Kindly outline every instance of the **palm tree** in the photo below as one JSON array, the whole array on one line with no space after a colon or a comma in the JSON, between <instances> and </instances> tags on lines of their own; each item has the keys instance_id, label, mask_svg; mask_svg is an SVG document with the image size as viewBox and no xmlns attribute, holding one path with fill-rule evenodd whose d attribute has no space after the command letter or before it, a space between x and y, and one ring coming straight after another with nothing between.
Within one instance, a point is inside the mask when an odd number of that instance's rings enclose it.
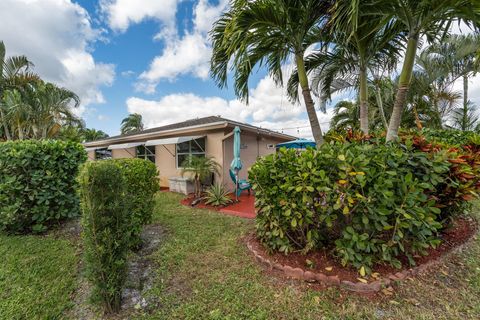
<instances>
[{"instance_id":1,"label":"palm tree","mask_svg":"<svg viewBox=\"0 0 480 320\"><path fill-rule=\"evenodd\" d=\"M80 105L80 99L75 93L67 89L59 87L50 83L46 83L42 81L38 81L34 85L28 86L25 91L24 98L31 108L32 112L29 123L32 131L32 138L37 139L44 139L54 137L59 131L62 126L70 125L73 123L78 123L80 120L73 114L72 110Z\"/></svg>"},{"instance_id":2,"label":"palm tree","mask_svg":"<svg viewBox=\"0 0 480 320\"><path fill-rule=\"evenodd\" d=\"M110 136L101 130L98 130L91 128L92 129L86 128L83 133L84 138L85 142L93 141L102 139L107 138Z\"/></svg>"},{"instance_id":3,"label":"palm tree","mask_svg":"<svg viewBox=\"0 0 480 320\"><path fill-rule=\"evenodd\" d=\"M415 60L421 37L426 36L428 40L438 39L441 35L446 33L454 20L462 20L470 26L478 27L480 22L480 12L475 1L469 0L377 0L373 1L362 1L368 3L361 9L373 15L378 15L390 18L402 25L407 35L407 44L404 62L401 70L395 102L387 133L387 141L395 140L398 135L402 114L406 104L408 91L410 87ZM359 6L352 6L352 15L359 15ZM359 3L360 1L356 1L354 3Z\"/></svg>"},{"instance_id":4,"label":"palm tree","mask_svg":"<svg viewBox=\"0 0 480 320\"><path fill-rule=\"evenodd\" d=\"M121 123L121 133L124 134L142 131L144 127L141 114L134 113L123 119Z\"/></svg>"},{"instance_id":5,"label":"palm tree","mask_svg":"<svg viewBox=\"0 0 480 320\"><path fill-rule=\"evenodd\" d=\"M480 71L480 64L475 54L480 51L480 35L452 35L442 42L434 45L429 48L430 52L434 54L438 67L446 69L452 82L462 78L463 84L463 110L456 110L454 117L459 128L463 130L472 130L473 126L469 125L468 115L473 115L475 107L469 100L468 96L469 84L469 78L473 76ZM462 120L458 122L461 118Z\"/></svg>"},{"instance_id":6,"label":"palm tree","mask_svg":"<svg viewBox=\"0 0 480 320\"><path fill-rule=\"evenodd\" d=\"M204 180L209 178L213 174L219 174L220 170L220 165L216 162L214 158L210 157L189 156L182 164L182 168L181 172L182 176L186 173L192 174L194 179L194 187L195 197L198 198L201 196L201 184Z\"/></svg>"},{"instance_id":7,"label":"palm tree","mask_svg":"<svg viewBox=\"0 0 480 320\"><path fill-rule=\"evenodd\" d=\"M10 89L5 91L2 107L4 114L4 125L11 133L11 139L28 139L26 138L41 139L52 138L56 136L62 127L66 126L79 125L81 120L73 114L72 109L78 107L80 100L76 94L66 89L58 87L50 83L46 83L42 81L38 81L24 86L20 89Z\"/></svg>"},{"instance_id":8,"label":"palm tree","mask_svg":"<svg viewBox=\"0 0 480 320\"><path fill-rule=\"evenodd\" d=\"M480 117L476 111L476 106L470 101L465 108L465 105L460 108L455 109L453 113L453 127L459 129L463 131L474 131L479 124Z\"/></svg>"},{"instance_id":9,"label":"palm tree","mask_svg":"<svg viewBox=\"0 0 480 320\"><path fill-rule=\"evenodd\" d=\"M6 57L6 49L3 41L0 41L0 124L3 128L3 132L7 141L12 139L9 127L6 121L5 108L2 106L1 101L4 95L5 90L9 89L18 88L23 84L38 80L38 76L28 71L34 65L24 56L20 56Z\"/></svg>"},{"instance_id":10,"label":"palm tree","mask_svg":"<svg viewBox=\"0 0 480 320\"><path fill-rule=\"evenodd\" d=\"M330 127L336 130L345 129L358 129L359 125L358 119L360 111L359 105L357 103L350 101L344 100L337 103L334 107L334 114L330 122Z\"/></svg>"},{"instance_id":11,"label":"palm tree","mask_svg":"<svg viewBox=\"0 0 480 320\"><path fill-rule=\"evenodd\" d=\"M360 108L360 129L367 135L369 130L368 111L368 77L371 70L393 71L396 65L403 46L402 42L404 38L399 24L382 16L373 16L366 13L362 8L364 1L358 1L359 14L351 16L352 0L339 0L335 4L333 17L331 21L334 45L333 54L348 58L338 66L338 62L342 59L334 59L334 65L328 71L334 74L326 76L327 83L323 86L323 90L330 88L333 75L344 77L356 78L355 82L358 86L358 92Z\"/></svg>"},{"instance_id":12,"label":"palm tree","mask_svg":"<svg viewBox=\"0 0 480 320\"><path fill-rule=\"evenodd\" d=\"M282 65L293 58L297 69L299 82L314 138L318 146L324 141L311 93L307 76L304 57L306 49L322 40L322 31L329 15L329 10L333 1L327 0L259 0L255 1L243 0L233 0L230 9L226 12L216 21L210 34L213 42L213 53L211 61L211 73L214 79L220 87L226 87L229 68L234 71L234 86L236 95L248 103L248 81L253 69L259 65L265 65L276 84L283 84Z\"/></svg>"}]
</instances>

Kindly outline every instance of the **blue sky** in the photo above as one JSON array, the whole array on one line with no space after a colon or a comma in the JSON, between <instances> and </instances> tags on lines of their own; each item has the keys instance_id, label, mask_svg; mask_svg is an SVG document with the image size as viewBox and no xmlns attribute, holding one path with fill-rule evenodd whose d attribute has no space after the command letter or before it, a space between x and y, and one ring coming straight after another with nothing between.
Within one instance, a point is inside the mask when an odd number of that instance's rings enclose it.
<instances>
[{"instance_id":1,"label":"blue sky","mask_svg":"<svg viewBox=\"0 0 480 320\"><path fill-rule=\"evenodd\" d=\"M208 71L211 48L208 38L208 32L216 18L227 8L228 0L1 0L0 5L0 20L4 27L0 28L0 39L6 43L7 55L25 54L35 63L35 71L46 79L75 91L82 99L82 106L76 112L85 119L87 126L103 130L112 135L118 133L121 120L132 112L141 113L147 128L208 115L217 115L305 137L311 135L303 105L293 105L287 100L284 90L275 86L264 70L260 69L252 76L250 84L250 102L248 106L238 100L231 89L219 89L208 75ZM327 128L330 115L319 113L320 122ZM286 63L284 71L289 72L294 68Z\"/></svg>"},{"instance_id":2,"label":"blue sky","mask_svg":"<svg viewBox=\"0 0 480 320\"><path fill-rule=\"evenodd\" d=\"M74 112L85 119L87 126L106 131L110 135L118 134L121 120L130 113L140 113L147 128L210 115L217 115L302 137L311 137L311 132L303 104L291 104L286 97L284 89L276 86L263 69L259 69L250 79L250 104L246 105L235 97L232 90L218 88L209 77L209 62L211 55L211 45L207 35L213 23L228 6L227 0L0 0L0 39L6 43L7 55L25 55L35 63L35 71L45 79L72 90L82 98L82 106ZM480 76L471 79L471 100L480 104ZM329 107L327 114L317 113L323 129L327 129L333 111ZM292 63L285 63L284 70L286 74L293 70ZM341 98L349 98L349 94L334 97L330 107ZM461 84L453 89L461 90Z\"/></svg>"}]
</instances>

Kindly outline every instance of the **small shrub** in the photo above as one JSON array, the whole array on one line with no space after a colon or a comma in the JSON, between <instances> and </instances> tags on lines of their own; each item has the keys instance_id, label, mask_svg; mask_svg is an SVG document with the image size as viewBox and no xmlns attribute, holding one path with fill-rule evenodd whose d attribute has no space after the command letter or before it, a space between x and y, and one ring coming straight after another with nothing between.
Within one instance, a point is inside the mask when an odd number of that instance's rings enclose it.
<instances>
[{"instance_id":1,"label":"small shrub","mask_svg":"<svg viewBox=\"0 0 480 320\"><path fill-rule=\"evenodd\" d=\"M0 230L16 233L32 231L37 232L45 231L51 224L65 219L77 216L80 212L78 198L76 191L76 177L80 166L86 159L86 153L83 146L77 143L71 142L41 140L43 141L26 140L0 143Z\"/></svg>"},{"instance_id":2,"label":"small shrub","mask_svg":"<svg viewBox=\"0 0 480 320\"><path fill-rule=\"evenodd\" d=\"M250 169L249 176L256 194L256 205L258 212L256 221L257 235L268 248L287 253L299 248L304 252L321 247L332 248L345 265L352 265L368 273L375 263L387 263L399 268L401 264L398 257L405 254L413 264L413 255L425 253L427 248L439 245L438 233L444 225L444 220L452 214L448 209L451 205L460 203L473 197L479 186L478 169L472 163L480 158L469 155L458 149L444 149L427 144L429 149L418 140L406 139L403 144L386 144L380 138L362 137L358 140L353 134L350 142L333 142L322 146L318 151L312 149L299 153L293 150L282 149L276 154L261 159Z\"/></svg>"},{"instance_id":3,"label":"small shrub","mask_svg":"<svg viewBox=\"0 0 480 320\"><path fill-rule=\"evenodd\" d=\"M205 195L204 197L205 203L210 205L217 206L223 206L232 203L232 199L228 196L229 193L225 186L220 184L215 184L211 186L205 191Z\"/></svg>"},{"instance_id":4,"label":"small shrub","mask_svg":"<svg viewBox=\"0 0 480 320\"><path fill-rule=\"evenodd\" d=\"M130 225L129 232L131 236L130 243L132 248L138 247L141 243L140 235L144 225L151 223L155 202L155 195L160 189L157 169L154 163L148 160L140 159L115 159L117 160L110 160L120 168L125 179L126 187L126 195L130 210Z\"/></svg>"},{"instance_id":5,"label":"small shrub","mask_svg":"<svg viewBox=\"0 0 480 320\"><path fill-rule=\"evenodd\" d=\"M81 200L83 235L87 276L93 286L92 299L101 303L107 313L118 311L121 305L121 293L126 279L127 263L126 265L130 238L128 232L130 225L125 179L121 169L115 164L109 161L101 161L99 162L90 162L84 165L79 178L80 185L79 192Z\"/></svg>"}]
</instances>

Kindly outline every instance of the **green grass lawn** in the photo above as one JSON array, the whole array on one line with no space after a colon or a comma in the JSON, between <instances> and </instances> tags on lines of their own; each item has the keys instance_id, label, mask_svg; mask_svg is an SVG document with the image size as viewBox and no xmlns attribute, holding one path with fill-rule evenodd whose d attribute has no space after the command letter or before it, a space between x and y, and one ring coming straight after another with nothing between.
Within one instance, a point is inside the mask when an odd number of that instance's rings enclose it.
<instances>
[{"instance_id":1,"label":"green grass lawn","mask_svg":"<svg viewBox=\"0 0 480 320\"><path fill-rule=\"evenodd\" d=\"M436 274L430 277L422 277L397 285L393 296L365 297L335 288L314 291L308 284L269 276L251 257L239 238L254 228L254 222L204 210L195 210L178 206L179 196L163 193L158 197L159 207L154 219L165 226L169 232L164 245L154 256L159 266L158 280L151 293L161 298L161 306L154 315L144 315L145 319L351 319L480 319L480 241L476 240L468 252L461 257L456 257Z\"/></svg>"},{"instance_id":2,"label":"green grass lawn","mask_svg":"<svg viewBox=\"0 0 480 320\"><path fill-rule=\"evenodd\" d=\"M154 220L167 228L164 242L152 256L158 270L153 287L148 294L159 297L159 306L150 314L137 314L136 319L480 319L480 240L476 239L470 249L442 267L430 277L424 276L398 284L392 296L363 297L335 288L317 290L305 283L287 280L272 276L254 262L240 239L245 234L253 230L255 222L205 210L195 210L178 205L181 196L162 192L158 197L158 205ZM79 259L77 252L78 244L67 236L57 233L46 236L0 236L0 252L3 261L0 265L0 319L59 319L71 307L70 298L78 285L77 274Z\"/></svg>"},{"instance_id":3,"label":"green grass lawn","mask_svg":"<svg viewBox=\"0 0 480 320\"><path fill-rule=\"evenodd\" d=\"M70 298L76 287L76 275L79 259L76 254L75 245L65 236L52 234L47 236L8 236L0 235L0 319L62 319L64 313L71 305Z\"/></svg>"}]
</instances>

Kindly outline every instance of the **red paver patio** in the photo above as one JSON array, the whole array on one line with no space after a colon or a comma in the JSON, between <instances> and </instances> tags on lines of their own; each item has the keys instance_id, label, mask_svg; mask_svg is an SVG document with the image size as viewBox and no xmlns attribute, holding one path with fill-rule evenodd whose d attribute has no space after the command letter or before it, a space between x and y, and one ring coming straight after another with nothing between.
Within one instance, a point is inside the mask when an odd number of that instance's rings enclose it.
<instances>
[{"instance_id":1,"label":"red paver patio","mask_svg":"<svg viewBox=\"0 0 480 320\"><path fill-rule=\"evenodd\" d=\"M230 215L238 216L239 217L253 219L256 217L255 208L255 196L252 194L248 196L248 192L244 191L239 197L239 201L219 210L221 212ZM235 200L235 196L232 193L231 197Z\"/></svg>"}]
</instances>

